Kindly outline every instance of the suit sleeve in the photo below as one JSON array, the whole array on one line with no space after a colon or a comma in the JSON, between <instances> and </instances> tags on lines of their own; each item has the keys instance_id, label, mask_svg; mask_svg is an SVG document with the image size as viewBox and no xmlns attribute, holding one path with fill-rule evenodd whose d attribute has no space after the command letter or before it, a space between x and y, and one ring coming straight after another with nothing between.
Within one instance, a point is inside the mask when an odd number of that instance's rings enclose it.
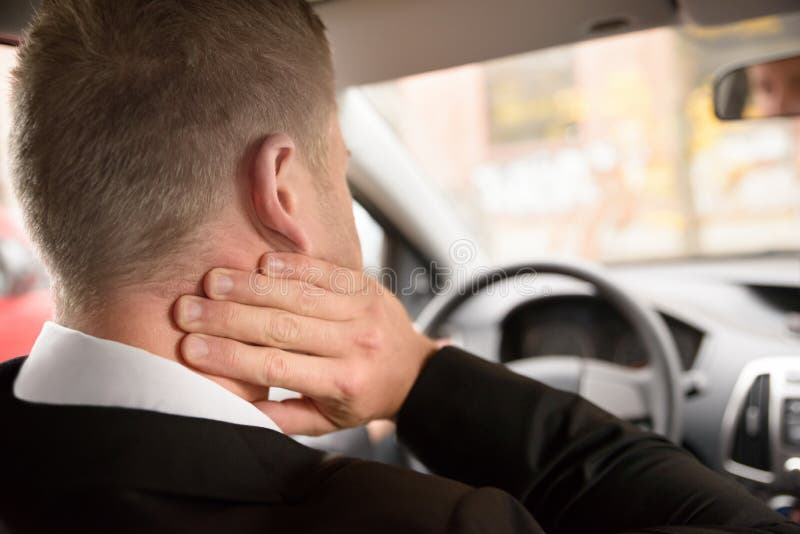
<instances>
[{"instance_id":1,"label":"suit sleeve","mask_svg":"<svg viewBox=\"0 0 800 534\"><path fill-rule=\"evenodd\" d=\"M800 529L769 509L737 485L711 472L685 451L666 440L620 420L573 394L561 392L452 347L446 347L430 358L397 417L399 437L432 472L478 487L490 486L504 490L520 501L547 533L595 532L645 532L674 533L731 532L800 533Z\"/></svg>"}]
</instances>

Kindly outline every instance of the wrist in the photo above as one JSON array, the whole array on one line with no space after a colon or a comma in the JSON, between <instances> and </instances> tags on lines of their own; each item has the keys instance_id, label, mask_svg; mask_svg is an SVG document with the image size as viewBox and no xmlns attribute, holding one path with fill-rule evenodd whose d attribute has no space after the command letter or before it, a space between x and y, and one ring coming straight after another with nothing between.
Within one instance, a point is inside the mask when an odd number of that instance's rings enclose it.
<instances>
[{"instance_id":1,"label":"wrist","mask_svg":"<svg viewBox=\"0 0 800 534\"><path fill-rule=\"evenodd\" d=\"M422 334L418 334L419 341L418 348L414 350L416 364L411 378L402 390L402 394L399 399L392 408L391 413L387 418L396 423L397 414L401 411L416 383L420 375L432 357L443 348L444 344L440 341L434 340Z\"/></svg>"}]
</instances>

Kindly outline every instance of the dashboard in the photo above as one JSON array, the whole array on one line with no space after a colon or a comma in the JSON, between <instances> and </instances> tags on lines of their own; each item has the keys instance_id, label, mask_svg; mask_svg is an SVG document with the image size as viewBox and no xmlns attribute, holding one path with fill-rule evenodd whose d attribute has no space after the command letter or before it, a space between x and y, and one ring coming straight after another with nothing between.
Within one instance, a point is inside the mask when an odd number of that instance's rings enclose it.
<instances>
[{"instance_id":1,"label":"dashboard","mask_svg":"<svg viewBox=\"0 0 800 534\"><path fill-rule=\"evenodd\" d=\"M606 275L663 319L681 357L683 398L683 446L708 467L735 479L776 509L788 501L793 508L800 504L800 254L738 259L692 260L606 268ZM489 361L507 364L520 373L520 365L534 360L540 373L555 356L566 356L565 360L601 360L600 368L610 364L630 376L647 376L652 370L641 342L626 319L590 285L563 276L540 274L528 280L505 281L474 295L457 308L436 334ZM306 438L307 445L359 455L356 451L316 438ZM620 410L600 404L611 412L640 424L641 419L622 413L638 402L625 395ZM604 391L612 396L624 393L622 383ZM561 388L540 374L531 377ZM356 441L368 441L363 431ZM335 440L350 440L334 434ZM373 451L366 457L376 459Z\"/></svg>"},{"instance_id":2,"label":"dashboard","mask_svg":"<svg viewBox=\"0 0 800 534\"><path fill-rule=\"evenodd\" d=\"M594 296L573 295L546 298L524 304L511 311L503 321L501 326L502 334L500 352L500 362L507 363L521 358L541 356L565 355L604 360L625 367L642 368L647 366L647 357L641 341L627 320L606 301ZM664 320L677 346L683 369L688 371L694 365L704 334L701 330L662 311L661 316Z\"/></svg>"},{"instance_id":3,"label":"dashboard","mask_svg":"<svg viewBox=\"0 0 800 534\"><path fill-rule=\"evenodd\" d=\"M679 353L684 373L683 446L710 468L738 480L766 500L781 495L800 496L800 254L788 254L682 261L608 267L605 273L621 287L663 318ZM506 284L472 297L456 310L440 333L467 350L490 361L513 364L540 357L544 366L550 356L568 356L598 360L637 372L649 373L650 368L642 344L624 317L590 285L557 275L538 275L529 286ZM533 377L548 382L545 376Z\"/></svg>"}]
</instances>

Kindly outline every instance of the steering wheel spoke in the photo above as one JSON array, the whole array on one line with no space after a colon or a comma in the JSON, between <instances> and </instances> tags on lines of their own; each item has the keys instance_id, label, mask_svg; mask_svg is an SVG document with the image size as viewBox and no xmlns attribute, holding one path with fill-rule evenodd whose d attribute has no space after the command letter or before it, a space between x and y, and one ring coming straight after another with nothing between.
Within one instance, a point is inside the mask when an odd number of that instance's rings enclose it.
<instances>
[{"instance_id":1,"label":"steering wheel spoke","mask_svg":"<svg viewBox=\"0 0 800 534\"><path fill-rule=\"evenodd\" d=\"M582 374L580 394L603 409L623 419L634 421L650 420L654 401L651 394L653 383L653 374L651 368L631 368L596 360L587 360Z\"/></svg>"},{"instance_id":2,"label":"steering wheel spoke","mask_svg":"<svg viewBox=\"0 0 800 534\"><path fill-rule=\"evenodd\" d=\"M572 356L538 356L511 361L507 365L510 369L525 376L562 390L577 393L609 412L623 419L638 422L651 419L653 401L652 394L654 378L652 368L630 368L608 362Z\"/></svg>"}]
</instances>

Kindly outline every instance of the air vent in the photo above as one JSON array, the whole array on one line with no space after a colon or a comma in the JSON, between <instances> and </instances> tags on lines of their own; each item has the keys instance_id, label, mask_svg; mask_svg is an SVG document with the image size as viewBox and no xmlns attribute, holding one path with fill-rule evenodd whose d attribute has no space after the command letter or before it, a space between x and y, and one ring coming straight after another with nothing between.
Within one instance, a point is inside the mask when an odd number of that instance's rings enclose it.
<instances>
[{"instance_id":1,"label":"air vent","mask_svg":"<svg viewBox=\"0 0 800 534\"><path fill-rule=\"evenodd\" d=\"M765 471L771 471L771 465L769 435L769 392L770 386L769 375L763 374L757 376L747 394L738 416L733 441L731 459L741 464Z\"/></svg>"}]
</instances>

